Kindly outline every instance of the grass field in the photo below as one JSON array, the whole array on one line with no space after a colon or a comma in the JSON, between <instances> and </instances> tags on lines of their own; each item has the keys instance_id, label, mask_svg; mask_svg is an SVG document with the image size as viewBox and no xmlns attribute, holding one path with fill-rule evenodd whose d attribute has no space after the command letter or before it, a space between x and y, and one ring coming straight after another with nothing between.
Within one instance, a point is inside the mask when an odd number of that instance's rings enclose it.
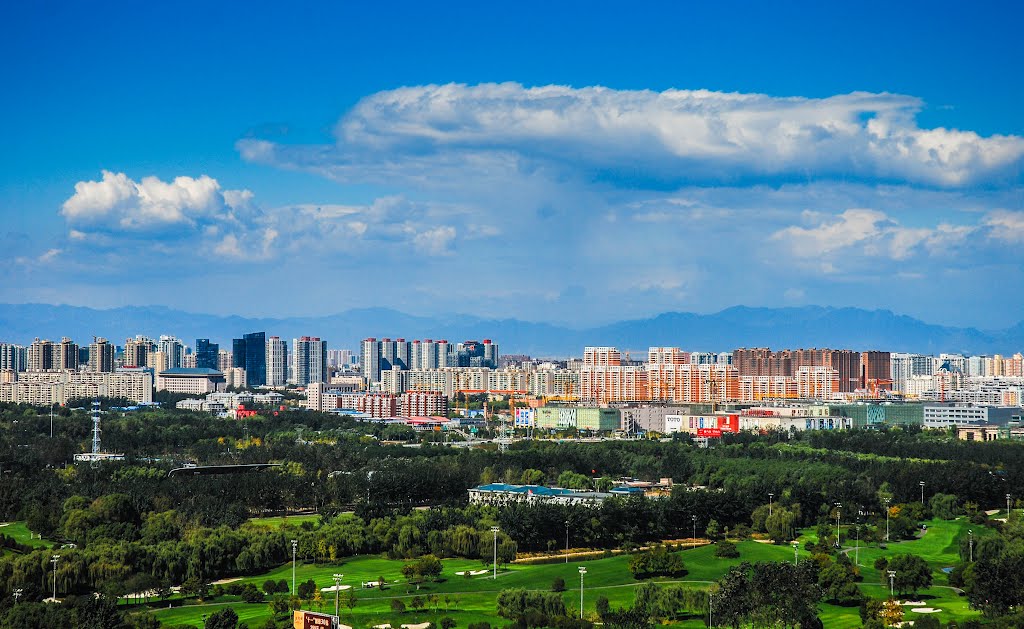
<instances>
[{"instance_id":1,"label":"grass field","mask_svg":"<svg viewBox=\"0 0 1024 629\"><path fill-rule=\"evenodd\" d=\"M311 523L315 525L320 521L320 516L316 514L312 515L298 515L260 518L252 518L245 524L270 527L270 528L279 529L291 526L298 527L307 522Z\"/></svg>"},{"instance_id":2,"label":"grass field","mask_svg":"<svg viewBox=\"0 0 1024 629\"><path fill-rule=\"evenodd\" d=\"M363 555L337 564L296 564L296 578L299 583L312 578L320 588L333 585L333 573L344 574L343 583L353 586L357 599L354 609L341 608L342 623L361 628L383 623L400 624L436 621L447 615L463 627L472 622L506 623L495 615L495 599L500 590L517 587L548 591L555 578L563 578L568 588L564 595L567 606L579 610L579 566L586 566L583 609L592 614L597 597L606 596L613 607L631 605L637 583L628 570L628 556L542 565L515 565L501 569L496 580L489 574L470 578L454 575L457 571L482 569L489 566L478 561L445 559L441 583L423 584L419 590L403 581L400 571L404 562ZM876 557L905 553L917 554L927 560L934 570L934 585L916 598L942 610L937 616L941 621L970 619L979 615L967 607L966 599L950 587L940 568L956 564L958 539L971 527L978 537L991 533L962 520L928 522L928 530L921 539L889 544L887 549L865 546L859 550L864 592L872 597L887 598L888 588L872 565ZM680 580L652 579L656 582L681 582L703 588L742 561L793 561L792 547L747 541L736 544L742 555L737 559L717 559L712 545L681 551L688 573ZM268 603L244 604L235 597L225 597L206 604L153 610L164 624L202 627L202 616L229 605L254 629L263 625L272 615ZM860 627L858 609L822 604L818 607L825 627ZM292 568L290 562L264 574L242 579L239 583L252 582L259 588L267 579L292 581ZM410 604L414 596L438 595L436 607L413 612ZM333 596L325 593L322 608L307 604L307 610L334 612ZM706 627L703 615L674 623L678 627ZM389 584L385 590L360 588L362 582L375 581L382 576ZM397 598L404 602L409 610L399 615L391 611L391 601ZM801 547L800 561L809 556ZM907 620L916 617L908 609Z\"/></svg>"},{"instance_id":3,"label":"grass field","mask_svg":"<svg viewBox=\"0 0 1024 629\"><path fill-rule=\"evenodd\" d=\"M52 546L57 543L51 540L40 539L37 537L33 537L24 521L17 521L5 524L0 526L0 533L13 538L19 543L29 545L37 548Z\"/></svg>"}]
</instances>

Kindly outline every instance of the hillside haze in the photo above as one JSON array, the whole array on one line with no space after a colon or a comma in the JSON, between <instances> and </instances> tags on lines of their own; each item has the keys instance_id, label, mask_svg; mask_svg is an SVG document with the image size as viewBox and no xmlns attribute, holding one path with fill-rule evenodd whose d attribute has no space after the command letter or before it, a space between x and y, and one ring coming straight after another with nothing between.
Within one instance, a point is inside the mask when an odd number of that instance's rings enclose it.
<instances>
[{"instance_id":1,"label":"hillside haze","mask_svg":"<svg viewBox=\"0 0 1024 629\"><path fill-rule=\"evenodd\" d=\"M102 310L62 305L30 304L0 304L0 341L28 344L36 337L57 340L66 335L84 345L94 336L104 336L120 345L128 336L171 334L192 345L195 338L209 338L230 350L230 340L250 331L261 331L287 339L310 334L326 339L330 347L356 349L364 337L445 338L451 341L490 338L499 343L502 352L554 357L579 355L585 345L609 345L640 353L650 346L677 346L693 351L728 351L738 347L768 346L774 348L827 347L932 353L957 352L972 354L1015 353L1024 345L1024 321L1006 330L992 331L935 325L885 310L817 307L775 308L734 307L712 314L669 312L645 319L628 320L591 328L575 328L509 319L490 319L458 314L440 317L415 316L384 308L356 309L323 317L255 318L190 313L159 306L136 306Z\"/></svg>"}]
</instances>

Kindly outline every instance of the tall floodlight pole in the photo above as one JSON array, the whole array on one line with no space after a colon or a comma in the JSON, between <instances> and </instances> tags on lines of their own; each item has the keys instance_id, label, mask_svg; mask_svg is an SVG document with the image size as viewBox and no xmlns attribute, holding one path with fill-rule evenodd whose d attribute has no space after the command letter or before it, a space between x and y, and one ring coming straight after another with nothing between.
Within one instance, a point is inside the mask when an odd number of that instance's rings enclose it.
<instances>
[{"instance_id":1,"label":"tall floodlight pole","mask_svg":"<svg viewBox=\"0 0 1024 629\"><path fill-rule=\"evenodd\" d=\"M54 412L53 414L54 406L54 402L51 402L50 409L50 437L52 440L53 436L53 422Z\"/></svg>"},{"instance_id":2,"label":"tall floodlight pole","mask_svg":"<svg viewBox=\"0 0 1024 629\"><path fill-rule=\"evenodd\" d=\"M774 493L768 493L769 499L769 516L773 515L772 514L773 508L773 499Z\"/></svg>"},{"instance_id":3,"label":"tall floodlight pole","mask_svg":"<svg viewBox=\"0 0 1024 629\"><path fill-rule=\"evenodd\" d=\"M795 541L791 544L794 550L794 566L798 566L798 553L799 543Z\"/></svg>"},{"instance_id":4,"label":"tall floodlight pole","mask_svg":"<svg viewBox=\"0 0 1024 629\"><path fill-rule=\"evenodd\" d=\"M893 598L894 596L894 578L897 572L893 571L888 571L888 574L890 582L890 597Z\"/></svg>"},{"instance_id":5,"label":"tall floodlight pole","mask_svg":"<svg viewBox=\"0 0 1024 629\"><path fill-rule=\"evenodd\" d=\"M709 593L709 628L713 626L713 594Z\"/></svg>"},{"instance_id":6,"label":"tall floodlight pole","mask_svg":"<svg viewBox=\"0 0 1024 629\"><path fill-rule=\"evenodd\" d=\"M496 526L492 526L491 529L494 538L493 555L493 574L492 579L496 580L497 554L497 534L500 528Z\"/></svg>"},{"instance_id":7,"label":"tall floodlight pole","mask_svg":"<svg viewBox=\"0 0 1024 629\"><path fill-rule=\"evenodd\" d=\"M693 528L693 539L696 540L696 524L697 518L696 514L691 516ZM696 544L696 541L694 541L694 544Z\"/></svg>"},{"instance_id":8,"label":"tall floodlight pole","mask_svg":"<svg viewBox=\"0 0 1024 629\"><path fill-rule=\"evenodd\" d=\"M890 498L886 498L884 501L885 505L886 517L886 534L885 538L888 543L889 540L889 520L890 512L889 510Z\"/></svg>"},{"instance_id":9,"label":"tall floodlight pole","mask_svg":"<svg viewBox=\"0 0 1024 629\"><path fill-rule=\"evenodd\" d=\"M1007 493L1005 497L1006 497L1007 505L1007 523L1008 523L1010 519L1011 505L1011 494Z\"/></svg>"},{"instance_id":10,"label":"tall floodlight pole","mask_svg":"<svg viewBox=\"0 0 1024 629\"><path fill-rule=\"evenodd\" d=\"M19 598L22 596L23 590L22 588L18 588L13 591L13 596L15 603L15 605L17 605Z\"/></svg>"},{"instance_id":11,"label":"tall floodlight pole","mask_svg":"<svg viewBox=\"0 0 1024 629\"><path fill-rule=\"evenodd\" d=\"M584 576L587 572L586 567L581 566L577 569L579 570L581 586L580 591L580 618L583 619L584 595Z\"/></svg>"},{"instance_id":12,"label":"tall floodlight pole","mask_svg":"<svg viewBox=\"0 0 1024 629\"><path fill-rule=\"evenodd\" d=\"M55 553L51 558L51 562L53 565L53 598L56 603L57 597L57 580L56 573L57 565L60 555Z\"/></svg>"},{"instance_id":13,"label":"tall floodlight pole","mask_svg":"<svg viewBox=\"0 0 1024 629\"><path fill-rule=\"evenodd\" d=\"M837 548L841 546L840 535L840 526L841 510L842 504L838 502L835 503L836 509L836 516L837 522L836 527L837 535L836 546Z\"/></svg>"},{"instance_id":14,"label":"tall floodlight pole","mask_svg":"<svg viewBox=\"0 0 1024 629\"><path fill-rule=\"evenodd\" d=\"M336 605L335 616L339 616L341 614L339 612L340 608L339 604L340 600L340 593L341 581L343 577L343 574L336 573L332 575L335 585L336 601Z\"/></svg>"},{"instance_id":15,"label":"tall floodlight pole","mask_svg":"<svg viewBox=\"0 0 1024 629\"><path fill-rule=\"evenodd\" d=\"M974 563L973 562L973 530L969 530L969 542L970 562Z\"/></svg>"},{"instance_id":16,"label":"tall floodlight pole","mask_svg":"<svg viewBox=\"0 0 1024 629\"><path fill-rule=\"evenodd\" d=\"M291 540L292 554L292 593L293 597L297 593L296 586L296 564L297 540L293 539Z\"/></svg>"},{"instance_id":17,"label":"tall floodlight pole","mask_svg":"<svg viewBox=\"0 0 1024 629\"><path fill-rule=\"evenodd\" d=\"M566 543L565 547L566 549L565 563L568 564L569 554L569 520L565 520L565 527L566 537L565 535Z\"/></svg>"},{"instance_id":18,"label":"tall floodlight pole","mask_svg":"<svg viewBox=\"0 0 1024 629\"><path fill-rule=\"evenodd\" d=\"M924 505L924 491L925 483L924 481L920 481L919 486L920 484L920 496L921 504Z\"/></svg>"}]
</instances>

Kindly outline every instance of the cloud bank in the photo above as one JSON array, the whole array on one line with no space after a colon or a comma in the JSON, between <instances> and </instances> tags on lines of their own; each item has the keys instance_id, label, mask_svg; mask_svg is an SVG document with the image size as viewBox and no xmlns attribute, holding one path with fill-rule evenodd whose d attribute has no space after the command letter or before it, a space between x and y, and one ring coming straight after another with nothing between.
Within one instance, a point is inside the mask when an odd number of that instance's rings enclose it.
<instances>
[{"instance_id":1,"label":"cloud bank","mask_svg":"<svg viewBox=\"0 0 1024 629\"><path fill-rule=\"evenodd\" d=\"M659 186L674 182L719 183L750 179L842 178L893 181L944 187L953 187L1018 178L1024 151L1024 138L1010 135L981 136L971 131L920 128L914 120L923 103L913 96L860 92L823 98L784 97L699 90L632 91L595 87L544 86L528 88L516 83L474 85L455 84L408 87L377 93L362 100L335 126L336 144L308 147L281 145L258 139L243 140L237 145L244 159L320 172L341 180L395 176L422 177L426 169L448 170L455 164L475 173L502 166L526 171L541 168L635 186L640 181Z\"/></svg>"}]
</instances>

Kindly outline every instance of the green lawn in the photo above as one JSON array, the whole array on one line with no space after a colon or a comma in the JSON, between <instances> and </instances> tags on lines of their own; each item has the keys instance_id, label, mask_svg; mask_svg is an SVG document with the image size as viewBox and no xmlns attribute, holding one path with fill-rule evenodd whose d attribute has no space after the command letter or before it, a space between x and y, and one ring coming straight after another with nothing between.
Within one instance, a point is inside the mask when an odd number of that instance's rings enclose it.
<instances>
[{"instance_id":1,"label":"green lawn","mask_svg":"<svg viewBox=\"0 0 1024 629\"><path fill-rule=\"evenodd\" d=\"M309 522L315 525L320 521L320 515L315 514L311 515L300 515L257 518L250 518L247 523L251 525L262 526L278 529L284 528L289 526L300 527L304 522Z\"/></svg>"},{"instance_id":2,"label":"green lawn","mask_svg":"<svg viewBox=\"0 0 1024 629\"><path fill-rule=\"evenodd\" d=\"M19 543L29 545L37 548L53 546L56 542L49 540L42 540L37 537L32 537L27 525L24 521L16 521L0 526L0 533L13 538Z\"/></svg>"},{"instance_id":3,"label":"green lawn","mask_svg":"<svg viewBox=\"0 0 1024 629\"><path fill-rule=\"evenodd\" d=\"M448 614L461 626L480 621L503 624L495 615L495 598L501 590L518 587L548 591L554 579L561 576L568 589L564 595L568 607L579 609L579 566L585 566L584 609L592 613L597 597L606 596L613 607L631 604L637 583L628 570L628 555L556 564L508 566L500 570L496 581L489 574L468 578L455 575L455 571L476 570L490 567L480 561L444 559L443 582L422 585L419 590L403 581L400 568L406 562L362 555L336 564L296 564L297 582L312 578L320 588L333 585L332 574L343 573L343 583L354 587L357 598L355 609L341 608L342 623L362 628L387 622L396 627L404 623L435 621ZM977 538L992 533L962 520L928 522L928 532L919 539L889 544L887 549L865 545L860 551L863 591L871 597L888 597L888 588L872 565L876 557L910 553L924 557L935 571L934 585L917 598L944 611L936 615L943 622L978 617L977 613L968 608L966 599L950 588L942 567L956 564L958 536L973 528ZM700 588L721 577L728 568L744 561L793 561L793 547L746 541L737 543L741 558L728 560L714 558L714 545L680 551L688 572L681 580L652 579L656 582L684 582ZM271 617L267 603L249 604L237 602L237 597L226 597L206 604L153 610L164 624L201 627L202 616L229 605L254 629ZM826 627L860 627L858 609L820 604L820 615ZM289 563L260 575L239 580L261 586L267 579L291 581L292 567ZM412 610L411 601L416 596L425 597L432 594L438 595L437 609ZM322 606L308 605L304 608L333 613L333 595L325 594ZM383 591L378 588L363 589L360 584L383 577L390 584ZM705 627L704 616L690 618L674 624L681 627ZM403 614L392 613L391 602L398 597L409 609ZM802 547L798 551L801 562L809 557ZM906 608L908 621L916 616Z\"/></svg>"}]
</instances>

